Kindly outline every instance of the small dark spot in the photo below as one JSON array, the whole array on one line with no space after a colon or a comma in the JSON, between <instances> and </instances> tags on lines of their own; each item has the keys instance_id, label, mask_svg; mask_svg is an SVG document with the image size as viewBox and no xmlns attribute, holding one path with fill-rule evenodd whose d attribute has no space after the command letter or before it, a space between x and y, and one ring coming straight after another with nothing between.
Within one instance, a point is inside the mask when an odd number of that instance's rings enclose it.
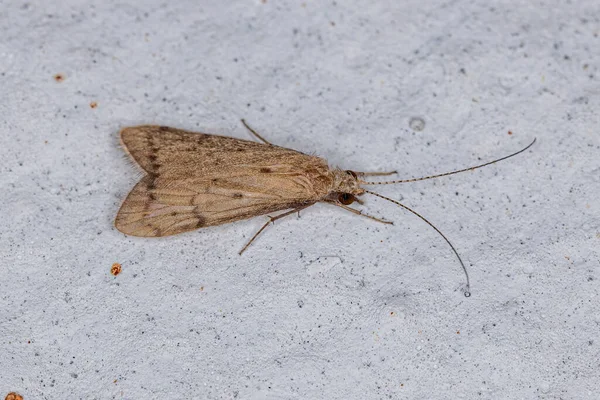
<instances>
[{"instance_id":1,"label":"small dark spot","mask_svg":"<svg viewBox=\"0 0 600 400\"><path fill-rule=\"evenodd\" d=\"M63 75L59 73L54 75L54 79L56 82L60 82L64 81L65 78L64 75Z\"/></svg>"},{"instance_id":2,"label":"small dark spot","mask_svg":"<svg viewBox=\"0 0 600 400\"><path fill-rule=\"evenodd\" d=\"M160 126L159 129L161 131L168 131L169 129L168 127L164 126Z\"/></svg>"},{"instance_id":3,"label":"small dark spot","mask_svg":"<svg viewBox=\"0 0 600 400\"><path fill-rule=\"evenodd\" d=\"M177 212L173 211L170 215L173 217L177 216Z\"/></svg>"},{"instance_id":4,"label":"small dark spot","mask_svg":"<svg viewBox=\"0 0 600 400\"><path fill-rule=\"evenodd\" d=\"M151 179L149 181L147 185L147 190L149 191L155 189L155 176L150 176Z\"/></svg>"},{"instance_id":5,"label":"small dark spot","mask_svg":"<svg viewBox=\"0 0 600 400\"><path fill-rule=\"evenodd\" d=\"M218 178L215 178L211 179L211 182L214 183L218 182Z\"/></svg>"},{"instance_id":6,"label":"small dark spot","mask_svg":"<svg viewBox=\"0 0 600 400\"><path fill-rule=\"evenodd\" d=\"M261 169L260 167L260 172L263 173L268 173L272 172L271 168L266 167L262 167Z\"/></svg>"},{"instance_id":7,"label":"small dark spot","mask_svg":"<svg viewBox=\"0 0 600 400\"><path fill-rule=\"evenodd\" d=\"M196 229L203 227L205 224L205 219L199 215L197 214L196 213L197 222L195 226Z\"/></svg>"},{"instance_id":8,"label":"small dark spot","mask_svg":"<svg viewBox=\"0 0 600 400\"><path fill-rule=\"evenodd\" d=\"M233 196L233 198L238 199L242 198L244 196L240 193L234 193Z\"/></svg>"}]
</instances>

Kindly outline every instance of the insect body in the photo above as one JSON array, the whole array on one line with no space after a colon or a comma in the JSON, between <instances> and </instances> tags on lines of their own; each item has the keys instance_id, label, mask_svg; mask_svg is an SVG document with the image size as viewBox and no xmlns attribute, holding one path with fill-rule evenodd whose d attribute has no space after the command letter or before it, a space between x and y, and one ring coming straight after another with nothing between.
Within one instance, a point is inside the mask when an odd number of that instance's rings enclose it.
<instances>
[{"instance_id":1,"label":"insect body","mask_svg":"<svg viewBox=\"0 0 600 400\"><path fill-rule=\"evenodd\" d=\"M364 185L391 184L427 179L477 168L512 156L518 153L481 165L449 173L408 180L381 182L368 182L361 179L366 176L389 175L395 173L361 172L331 168L324 159L270 144L241 120L244 124L262 143L208 134L191 132L168 127L148 125L124 128L121 132L121 140L125 149L146 173L131 191L123 203L116 217L115 225L118 230L129 235L147 237L158 237L172 235L205 227L227 223L284 210L289 210L269 219L242 249L240 255L270 223L320 202L328 203L380 222L390 224L391 222L367 215L349 205L356 201L361 204L360 196L368 193L392 202L415 214L434 228L451 246L466 273L466 268L452 244L439 230L417 212L394 200L363 188Z\"/></svg>"},{"instance_id":2,"label":"insect body","mask_svg":"<svg viewBox=\"0 0 600 400\"><path fill-rule=\"evenodd\" d=\"M222 224L287 209L302 209L321 201L341 205L351 204L354 197L364 193L355 174L338 169L330 169L326 161L321 158L276 146L220 136L197 133L157 126L139 126L121 130L121 139L126 149L147 174L134 188L124 202L116 218L116 226L121 232L135 236L154 237L171 235L204 227Z\"/></svg>"}]
</instances>

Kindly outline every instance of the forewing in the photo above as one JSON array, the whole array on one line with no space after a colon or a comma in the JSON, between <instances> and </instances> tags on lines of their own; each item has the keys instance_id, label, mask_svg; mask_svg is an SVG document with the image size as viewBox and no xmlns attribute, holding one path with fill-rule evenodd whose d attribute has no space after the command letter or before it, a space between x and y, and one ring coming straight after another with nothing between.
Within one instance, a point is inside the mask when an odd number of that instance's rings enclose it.
<instances>
[{"instance_id":1,"label":"forewing","mask_svg":"<svg viewBox=\"0 0 600 400\"><path fill-rule=\"evenodd\" d=\"M119 210L115 224L120 231L135 236L166 236L200 228L239 220L267 213L313 203L326 192L330 183L329 170L324 160L284 148L219 136L189 132L164 127L143 126L124 129L121 134L122 141L131 155L147 174L132 190Z\"/></svg>"},{"instance_id":2,"label":"forewing","mask_svg":"<svg viewBox=\"0 0 600 400\"><path fill-rule=\"evenodd\" d=\"M290 149L244 140L221 136L186 131L168 127L147 125L126 128L121 131L121 140L126 150L132 157L147 173L173 177L178 176L205 176L213 174L220 174L224 169L232 167L255 167L259 170L273 166L283 167L283 170L300 172L305 169L307 165L327 166L326 162L320 158L307 155Z\"/></svg>"}]
</instances>

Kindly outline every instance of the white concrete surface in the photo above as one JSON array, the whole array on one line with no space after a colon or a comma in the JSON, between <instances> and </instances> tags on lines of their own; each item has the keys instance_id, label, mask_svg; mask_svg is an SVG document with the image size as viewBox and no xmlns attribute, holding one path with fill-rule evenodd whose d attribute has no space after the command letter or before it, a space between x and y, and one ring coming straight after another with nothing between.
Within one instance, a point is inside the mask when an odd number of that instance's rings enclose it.
<instances>
[{"instance_id":1,"label":"white concrete surface","mask_svg":"<svg viewBox=\"0 0 600 400\"><path fill-rule=\"evenodd\" d=\"M600 5L596 0L554 1L242 1L4 1L0 1L0 210L0 398L14 390L28 399L568 399L600 399L600 204ZM401 177L419 176L471 165L518 150L536 136L539 142L526 154L481 170L431 181L376 188L423 213L452 240L470 268L473 296L463 297L464 277L453 254L437 233L409 213L376 198L366 198L365 210L397 222L387 227L328 206L316 206L269 229L242 258L236 253L266 217L157 240L126 237L111 226L121 200L139 176L118 148L117 131L124 126L149 122L249 139L239 120L242 116L273 143L326 157L333 165L360 170L399 169ZM124 272L113 278L109 267L121 262Z\"/></svg>"}]
</instances>

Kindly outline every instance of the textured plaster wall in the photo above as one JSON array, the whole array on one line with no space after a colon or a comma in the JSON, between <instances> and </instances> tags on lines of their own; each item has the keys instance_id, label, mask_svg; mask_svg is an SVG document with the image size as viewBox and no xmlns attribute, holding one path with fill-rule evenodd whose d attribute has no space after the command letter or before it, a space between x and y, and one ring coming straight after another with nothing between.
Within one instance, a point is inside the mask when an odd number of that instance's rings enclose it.
<instances>
[{"instance_id":1,"label":"textured plaster wall","mask_svg":"<svg viewBox=\"0 0 600 400\"><path fill-rule=\"evenodd\" d=\"M0 398L14 390L27 399L453 399L596 399L600 397L600 3L595 0L555 1L206 1L0 1ZM157 240L126 237L111 226L120 202L140 176L118 146L117 131L125 125L155 123L249 139L239 120L242 116L273 143L326 157L332 165L359 170L397 169L403 178L448 171L508 154L539 138L535 146L519 157L476 171L436 180L376 188L424 214L451 239L469 267L473 296L464 298L464 276L452 252L435 231L404 210L374 197L365 197L367 212L396 221L394 226L381 225L330 206L319 205L276 223L240 258L236 252L265 221L265 217ZM122 274L111 276L111 264L122 263Z\"/></svg>"}]
</instances>

